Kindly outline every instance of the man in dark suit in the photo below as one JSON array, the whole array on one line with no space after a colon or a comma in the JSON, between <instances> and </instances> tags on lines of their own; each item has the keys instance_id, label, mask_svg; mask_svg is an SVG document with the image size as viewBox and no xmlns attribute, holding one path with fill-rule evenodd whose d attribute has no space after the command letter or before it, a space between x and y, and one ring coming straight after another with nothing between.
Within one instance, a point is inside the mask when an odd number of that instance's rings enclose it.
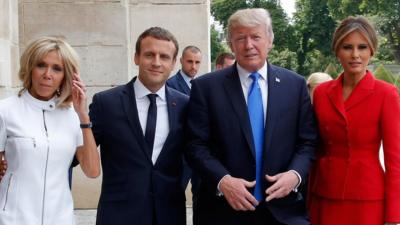
<instances>
[{"instance_id":1,"label":"man in dark suit","mask_svg":"<svg viewBox=\"0 0 400 225\"><path fill-rule=\"evenodd\" d=\"M279 224L302 225L309 224L303 198L297 188L306 178L313 159L316 142L316 132L313 114L305 80L294 72L269 64L267 58L273 42L273 33L269 13L264 9L246 9L238 11L231 16L228 23L228 42L238 61L232 66L200 77L193 81L189 105L187 130L189 141L186 153L189 164L202 180L198 196L197 208L193 217L194 225L212 225L227 224L232 225L255 224Z\"/></svg>"},{"instance_id":2,"label":"man in dark suit","mask_svg":"<svg viewBox=\"0 0 400 225\"><path fill-rule=\"evenodd\" d=\"M189 96L191 85L191 80L194 79L198 72L199 68L201 64L202 56L201 52L199 48L195 46L186 46L183 51L180 59L181 69L174 76L167 80L167 85Z\"/></svg>"},{"instance_id":3,"label":"man in dark suit","mask_svg":"<svg viewBox=\"0 0 400 225\"><path fill-rule=\"evenodd\" d=\"M164 85L175 64L178 50L178 44L174 36L167 30L157 27L152 27L143 32L137 40L134 60L139 69L139 74L127 84L95 94L90 109L90 114L93 124L93 131L97 144L100 145L103 174L102 188L97 213L96 225L130 225L134 224L143 225L186 225L186 219L184 191L180 184L182 165L183 124L186 118L185 114L188 96Z\"/></svg>"}]
</instances>

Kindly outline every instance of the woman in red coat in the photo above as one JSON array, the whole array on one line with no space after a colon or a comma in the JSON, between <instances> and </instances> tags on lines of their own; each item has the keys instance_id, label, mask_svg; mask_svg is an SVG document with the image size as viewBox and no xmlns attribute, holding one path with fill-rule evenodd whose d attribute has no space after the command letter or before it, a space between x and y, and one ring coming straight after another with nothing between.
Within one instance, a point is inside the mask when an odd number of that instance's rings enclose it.
<instances>
[{"instance_id":1,"label":"woman in red coat","mask_svg":"<svg viewBox=\"0 0 400 225\"><path fill-rule=\"evenodd\" d=\"M332 47L343 68L343 72L338 79L324 83L318 86L314 93L314 105L318 123L321 140L321 144L317 154L317 160L312 174L310 186L310 213L312 225L372 225L395 224L400 222L400 100L398 91L395 86L376 79L367 68L370 59L376 51L377 45L376 31L364 17L349 17L340 24L334 34ZM382 168L379 158L379 146L383 143L386 173Z\"/></svg>"}]
</instances>

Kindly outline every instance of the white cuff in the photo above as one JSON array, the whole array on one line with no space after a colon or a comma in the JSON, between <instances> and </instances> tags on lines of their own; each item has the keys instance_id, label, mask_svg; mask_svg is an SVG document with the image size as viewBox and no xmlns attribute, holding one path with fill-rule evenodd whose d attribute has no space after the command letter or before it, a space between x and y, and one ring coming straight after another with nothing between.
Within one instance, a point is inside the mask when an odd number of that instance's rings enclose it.
<instances>
[{"instance_id":1,"label":"white cuff","mask_svg":"<svg viewBox=\"0 0 400 225\"><path fill-rule=\"evenodd\" d=\"M292 172L298 177L299 181L298 183L293 190L293 191L297 193L298 191L298 189L302 181L302 179L300 175L297 171L293 170L288 170Z\"/></svg>"},{"instance_id":2,"label":"white cuff","mask_svg":"<svg viewBox=\"0 0 400 225\"><path fill-rule=\"evenodd\" d=\"M216 195L220 197L224 195L223 194L220 190L220 184L223 179L227 176L231 176L228 174L226 174L226 175L222 177L218 183L217 188Z\"/></svg>"}]
</instances>

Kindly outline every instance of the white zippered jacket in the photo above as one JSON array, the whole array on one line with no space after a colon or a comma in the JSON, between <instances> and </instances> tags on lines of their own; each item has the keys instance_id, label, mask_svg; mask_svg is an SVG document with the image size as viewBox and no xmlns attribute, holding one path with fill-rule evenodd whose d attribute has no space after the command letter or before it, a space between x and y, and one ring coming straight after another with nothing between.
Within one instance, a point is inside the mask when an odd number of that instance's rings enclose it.
<instances>
[{"instance_id":1,"label":"white zippered jacket","mask_svg":"<svg viewBox=\"0 0 400 225\"><path fill-rule=\"evenodd\" d=\"M74 156L77 146L82 145L82 134L79 124L79 119L72 107L64 109L56 108L56 98L46 101L41 101L31 96L26 90L21 97L13 96L0 101L0 151L5 151L5 156L8 163L8 168L0 184L0 225L74 225L73 206L72 196L68 185L68 171Z\"/></svg>"}]
</instances>

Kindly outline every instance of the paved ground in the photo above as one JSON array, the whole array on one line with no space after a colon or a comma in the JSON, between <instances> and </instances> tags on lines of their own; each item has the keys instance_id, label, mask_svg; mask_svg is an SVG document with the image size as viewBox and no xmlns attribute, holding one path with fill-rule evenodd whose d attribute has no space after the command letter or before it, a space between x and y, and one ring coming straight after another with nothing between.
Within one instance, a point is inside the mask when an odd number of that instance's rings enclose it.
<instances>
[{"instance_id":1,"label":"paved ground","mask_svg":"<svg viewBox=\"0 0 400 225\"><path fill-rule=\"evenodd\" d=\"M76 225L95 225L95 222L96 210L75 210L76 222L77 222ZM192 209L191 207L187 207L187 225L192 225Z\"/></svg>"}]
</instances>

